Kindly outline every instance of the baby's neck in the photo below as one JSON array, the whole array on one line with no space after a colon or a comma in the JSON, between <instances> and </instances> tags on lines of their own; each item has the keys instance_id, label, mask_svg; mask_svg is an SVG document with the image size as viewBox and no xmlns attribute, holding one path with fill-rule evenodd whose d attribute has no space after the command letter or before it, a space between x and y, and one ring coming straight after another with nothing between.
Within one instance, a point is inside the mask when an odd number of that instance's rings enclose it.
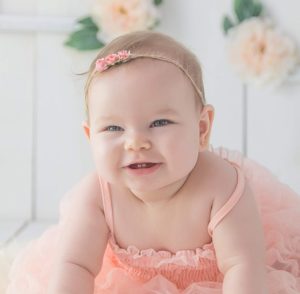
<instances>
[{"instance_id":1,"label":"baby's neck","mask_svg":"<svg viewBox=\"0 0 300 294\"><path fill-rule=\"evenodd\" d=\"M184 178L177 181L169 185L165 186L158 190L146 192L142 191L137 191L129 190L130 195L131 193L132 198L138 201L140 206L147 211L151 212L154 211L159 211L165 208L172 202L179 197L181 191L184 186L189 175Z\"/></svg>"}]
</instances>

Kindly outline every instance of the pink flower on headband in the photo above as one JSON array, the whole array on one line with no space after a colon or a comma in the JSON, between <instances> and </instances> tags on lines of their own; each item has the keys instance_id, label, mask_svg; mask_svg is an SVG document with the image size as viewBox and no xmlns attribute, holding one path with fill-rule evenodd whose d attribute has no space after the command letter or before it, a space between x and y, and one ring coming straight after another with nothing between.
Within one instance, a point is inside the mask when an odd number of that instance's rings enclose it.
<instances>
[{"instance_id":1,"label":"pink flower on headband","mask_svg":"<svg viewBox=\"0 0 300 294\"><path fill-rule=\"evenodd\" d=\"M130 56L130 51L124 50L123 50L116 53L109 54L109 55L103 58L97 60L96 63L95 67L96 71L101 72L105 71L107 69L112 66L116 64L122 63L128 61Z\"/></svg>"}]
</instances>

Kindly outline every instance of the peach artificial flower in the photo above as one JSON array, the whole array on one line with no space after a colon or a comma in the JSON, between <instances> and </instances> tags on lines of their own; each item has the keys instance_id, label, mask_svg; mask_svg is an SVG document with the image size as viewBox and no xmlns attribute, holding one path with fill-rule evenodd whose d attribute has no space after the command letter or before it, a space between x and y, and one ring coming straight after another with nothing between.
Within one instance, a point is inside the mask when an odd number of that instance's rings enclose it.
<instances>
[{"instance_id":1,"label":"peach artificial flower","mask_svg":"<svg viewBox=\"0 0 300 294\"><path fill-rule=\"evenodd\" d=\"M92 10L92 17L94 21L100 28L100 30L98 35L99 39L108 42L116 37L123 34L135 31L153 28L159 17L158 10L152 0L96 0Z\"/></svg>"},{"instance_id":2,"label":"peach artificial flower","mask_svg":"<svg viewBox=\"0 0 300 294\"><path fill-rule=\"evenodd\" d=\"M291 39L281 33L277 30L268 22L259 18L250 18L229 31L229 54L230 60L235 69L242 79L247 83L252 83L259 86L267 83L276 84L280 84L295 69L297 64L299 61L299 57L296 46Z\"/></svg>"}]
</instances>

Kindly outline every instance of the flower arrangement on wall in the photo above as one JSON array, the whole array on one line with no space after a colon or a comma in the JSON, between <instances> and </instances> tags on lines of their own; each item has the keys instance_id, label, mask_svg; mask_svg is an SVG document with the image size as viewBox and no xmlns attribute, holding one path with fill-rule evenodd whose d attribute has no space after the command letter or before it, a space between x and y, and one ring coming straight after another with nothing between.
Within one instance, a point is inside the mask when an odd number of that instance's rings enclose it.
<instances>
[{"instance_id":1,"label":"flower arrangement on wall","mask_svg":"<svg viewBox=\"0 0 300 294\"><path fill-rule=\"evenodd\" d=\"M162 4L163 0L94 0L91 15L78 19L76 23L77 27L76 30L69 35L65 45L76 49L80 51L98 49L104 46L107 42L120 35L130 32L155 28L159 23L160 19L159 6Z\"/></svg>"},{"instance_id":2,"label":"flower arrangement on wall","mask_svg":"<svg viewBox=\"0 0 300 294\"><path fill-rule=\"evenodd\" d=\"M265 10L262 4L254 0L234 0L233 6L235 16L234 20L228 16L224 16L223 21L223 29L229 40L228 44L229 58L230 62L237 73L246 84L251 84L259 86L266 85L280 85L299 68L300 62L300 55L297 47L294 41L288 36L280 31L269 18L266 17L264 12Z\"/></svg>"}]
</instances>

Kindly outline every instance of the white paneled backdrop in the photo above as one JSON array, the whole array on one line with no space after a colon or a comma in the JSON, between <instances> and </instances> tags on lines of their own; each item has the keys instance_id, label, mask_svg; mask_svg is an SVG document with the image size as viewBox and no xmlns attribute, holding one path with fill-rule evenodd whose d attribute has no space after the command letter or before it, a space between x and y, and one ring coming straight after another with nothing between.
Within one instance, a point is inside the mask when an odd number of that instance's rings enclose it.
<instances>
[{"instance_id":1,"label":"white paneled backdrop","mask_svg":"<svg viewBox=\"0 0 300 294\"><path fill-rule=\"evenodd\" d=\"M73 27L75 18L88 14L92 0L85 1L73 0L0 0L0 187L0 243L9 240L26 228L30 228L29 219L36 231L43 229L43 222L56 222L58 214L58 203L66 191L93 167L88 145L83 134L81 123L84 118L83 89L84 78L76 74L86 70L96 52L80 53L62 46L67 34ZM211 143L216 147L222 145L232 149L239 150L268 167L283 181L300 193L300 82L292 82L277 90L245 88L231 70L226 57L225 42L220 23L223 15L231 12L232 1L165 0L162 9L163 19L159 30L169 34L183 42L197 54L203 66L207 101L215 106L216 114ZM300 4L299 0L264 0L263 2L279 25L300 44L300 20L299 16Z\"/></svg>"}]
</instances>

